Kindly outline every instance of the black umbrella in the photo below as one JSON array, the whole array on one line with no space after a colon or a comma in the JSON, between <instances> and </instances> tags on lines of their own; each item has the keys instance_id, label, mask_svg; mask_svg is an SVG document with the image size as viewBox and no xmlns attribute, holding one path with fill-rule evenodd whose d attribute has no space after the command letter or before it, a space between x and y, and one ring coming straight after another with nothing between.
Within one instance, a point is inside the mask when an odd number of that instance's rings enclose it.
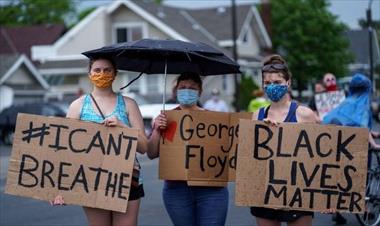
<instances>
[{"instance_id":1,"label":"black umbrella","mask_svg":"<svg viewBox=\"0 0 380 226\"><path fill-rule=\"evenodd\" d=\"M137 78L131 81L128 85L142 75L142 73L151 74L165 74L164 84L166 88L166 74L196 73L203 76L224 74L241 73L238 64L229 58L220 51L206 44L198 42L193 43L176 40L166 40L143 39L135 41L116 44L89 51L82 53L89 58L109 57L114 59L118 69L130 71L142 72ZM163 99L165 102L165 91Z\"/></svg>"}]
</instances>

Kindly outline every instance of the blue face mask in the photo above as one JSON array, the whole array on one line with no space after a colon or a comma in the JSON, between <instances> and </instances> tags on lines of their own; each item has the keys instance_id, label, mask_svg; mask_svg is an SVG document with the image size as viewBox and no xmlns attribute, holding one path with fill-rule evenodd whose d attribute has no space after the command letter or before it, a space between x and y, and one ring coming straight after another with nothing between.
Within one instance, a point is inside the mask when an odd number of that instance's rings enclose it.
<instances>
[{"instance_id":1,"label":"blue face mask","mask_svg":"<svg viewBox=\"0 0 380 226\"><path fill-rule=\"evenodd\" d=\"M267 96L270 100L274 102L278 102L287 92L288 91L288 87L287 85L279 84L270 84L266 86L265 85L264 90Z\"/></svg>"},{"instance_id":2,"label":"blue face mask","mask_svg":"<svg viewBox=\"0 0 380 226\"><path fill-rule=\"evenodd\" d=\"M177 91L177 99L180 105L190 106L194 105L198 102L199 98L199 92L198 90L190 89L180 89L178 90Z\"/></svg>"}]
</instances>

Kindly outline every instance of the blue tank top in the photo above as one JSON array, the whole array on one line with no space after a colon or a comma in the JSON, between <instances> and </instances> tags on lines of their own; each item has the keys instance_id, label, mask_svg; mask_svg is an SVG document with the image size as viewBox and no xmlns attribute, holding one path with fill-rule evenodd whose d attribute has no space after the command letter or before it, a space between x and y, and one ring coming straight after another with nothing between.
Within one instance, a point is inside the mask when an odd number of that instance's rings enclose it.
<instances>
[{"instance_id":1,"label":"blue tank top","mask_svg":"<svg viewBox=\"0 0 380 226\"><path fill-rule=\"evenodd\" d=\"M80 119L85 121L89 121L93 122L100 123L104 120L101 115L100 115L96 112L95 111L91 103L91 98L89 94L87 94L84 99L80 115ZM105 115L105 118L112 117L110 116L115 116L121 121L130 127L128 116L126 110L126 106L123 98L121 94L117 94L117 103L112 113L108 115Z\"/></svg>"},{"instance_id":2,"label":"blue tank top","mask_svg":"<svg viewBox=\"0 0 380 226\"><path fill-rule=\"evenodd\" d=\"M87 94L84 99L80 114L80 119L84 121L88 121L97 123L101 123L104 120L101 115L100 115L96 112L91 104L92 100L89 94ZM117 96L117 102L115 107L112 113L103 117L107 118L112 116L116 116L119 120L123 122L129 127L130 127L130 125L123 96L119 93ZM140 175L140 169L141 167L138 160L136 155L134 162L134 166L132 178L132 186L136 186L142 184L142 178ZM135 185L134 184L136 181Z\"/></svg>"},{"instance_id":3,"label":"blue tank top","mask_svg":"<svg viewBox=\"0 0 380 226\"><path fill-rule=\"evenodd\" d=\"M298 107L298 104L294 101L292 101L290 106L289 109L288 113L284 121L285 122L297 122L296 111ZM269 105L266 109L265 107L260 108L258 116L258 120L262 121L263 119L267 118L268 112L270 108L270 106Z\"/></svg>"}]
</instances>

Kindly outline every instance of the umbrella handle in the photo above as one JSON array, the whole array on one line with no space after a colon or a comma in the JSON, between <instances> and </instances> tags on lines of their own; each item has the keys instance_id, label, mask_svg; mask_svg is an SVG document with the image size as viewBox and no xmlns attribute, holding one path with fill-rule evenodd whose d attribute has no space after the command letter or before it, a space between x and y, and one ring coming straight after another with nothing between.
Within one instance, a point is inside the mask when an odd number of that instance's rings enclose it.
<instances>
[{"instance_id":1,"label":"umbrella handle","mask_svg":"<svg viewBox=\"0 0 380 226\"><path fill-rule=\"evenodd\" d=\"M165 72L164 79L164 84L163 88L164 86L163 95L163 111L165 111L165 107L166 95L166 88L167 72L167 59L165 59L165 65L164 74Z\"/></svg>"},{"instance_id":2,"label":"umbrella handle","mask_svg":"<svg viewBox=\"0 0 380 226\"><path fill-rule=\"evenodd\" d=\"M165 71L164 79L164 83L163 98L163 112L165 112L165 108L166 92L166 88L167 72L167 59L165 59L165 66L164 73ZM165 144L165 136L162 136L163 140L163 144Z\"/></svg>"}]
</instances>

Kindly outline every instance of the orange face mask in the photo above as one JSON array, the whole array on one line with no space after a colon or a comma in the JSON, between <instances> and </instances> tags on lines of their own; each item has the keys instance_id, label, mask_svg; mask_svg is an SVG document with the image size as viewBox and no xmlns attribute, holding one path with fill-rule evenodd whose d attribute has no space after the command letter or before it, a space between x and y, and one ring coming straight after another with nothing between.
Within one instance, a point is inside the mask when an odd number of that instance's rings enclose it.
<instances>
[{"instance_id":1,"label":"orange face mask","mask_svg":"<svg viewBox=\"0 0 380 226\"><path fill-rule=\"evenodd\" d=\"M94 85L99 88L108 88L112 86L112 85L113 80L114 82L115 76L112 72L92 72L89 77L89 78Z\"/></svg>"}]
</instances>

